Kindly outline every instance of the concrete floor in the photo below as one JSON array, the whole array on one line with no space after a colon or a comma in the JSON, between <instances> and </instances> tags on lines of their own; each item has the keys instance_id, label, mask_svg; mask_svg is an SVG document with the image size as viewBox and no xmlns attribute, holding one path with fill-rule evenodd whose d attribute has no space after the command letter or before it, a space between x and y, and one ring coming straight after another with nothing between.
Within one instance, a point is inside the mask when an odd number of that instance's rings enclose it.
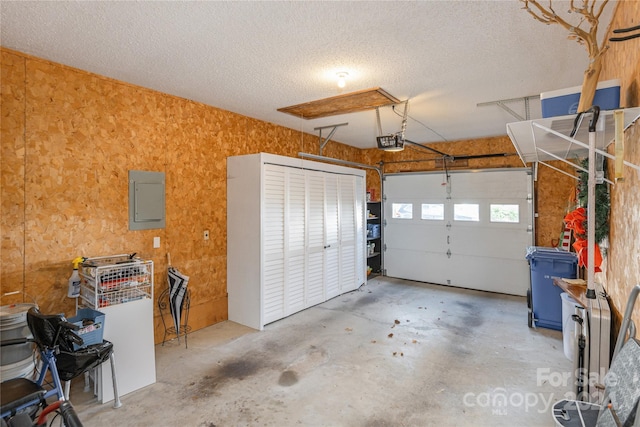
<instances>
[{"instance_id":1,"label":"concrete floor","mask_svg":"<svg viewBox=\"0 0 640 427\"><path fill-rule=\"evenodd\" d=\"M527 306L523 298L379 277L359 289L269 325L262 333L231 322L223 322L190 334L188 349L174 340L156 348L157 383L122 397L123 407L114 410L111 404L98 404L90 393L83 393L81 381L73 383L71 398L85 426L181 426L185 427L266 426L552 426L549 404L563 397L570 387L558 378L571 370L571 362L564 356L561 332L527 328Z\"/></svg>"}]
</instances>

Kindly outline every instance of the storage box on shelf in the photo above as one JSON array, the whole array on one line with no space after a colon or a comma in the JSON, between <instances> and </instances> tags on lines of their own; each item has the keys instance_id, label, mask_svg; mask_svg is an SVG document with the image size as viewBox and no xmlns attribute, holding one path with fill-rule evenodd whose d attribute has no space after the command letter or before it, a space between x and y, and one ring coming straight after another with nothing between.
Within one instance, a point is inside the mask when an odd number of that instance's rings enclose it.
<instances>
[{"instance_id":1,"label":"storage box on shelf","mask_svg":"<svg viewBox=\"0 0 640 427\"><path fill-rule=\"evenodd\" d=\"M79 305L94 308L99 308L123 303L144 298L151 298L153 278L153 261L145 261L137 259L119 259L115 257L111 259L90 259L82 263L80 271L81 281L81 288Z\"/></svg>"},{"instance_id":2,"label":"storage box on shelf","mask_svg":"<svg viewBox=\"0 0 640 427\"><path fill-rule=\"evenodd\" d=\"M576 114L582 87L577 86L568 88L540 93L542 115L543 119L556 116L561 116L569 114ZM592 104L598 106L603 110L614 110L619 108L620 102L620 80L616 79L598 83Z\"/></svg>"},{"instance_id":3,"label":"storage box on shelf","mask_svg":"<svg viewBox=\"0 0 640 427\"><path fill-rule=\"evenodd\" d=\"M381 224L381 202L371 201L367 203L367 265L370 271L369 277L382 273L382 247Z\"/></svg>"}]
</instances>

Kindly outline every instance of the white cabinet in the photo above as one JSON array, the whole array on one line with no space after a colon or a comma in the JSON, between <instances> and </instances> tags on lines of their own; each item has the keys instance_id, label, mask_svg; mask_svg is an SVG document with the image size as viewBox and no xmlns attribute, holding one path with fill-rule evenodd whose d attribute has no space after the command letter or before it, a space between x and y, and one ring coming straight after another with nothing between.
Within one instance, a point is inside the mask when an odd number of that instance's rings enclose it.
<instances>
[{"instance_id":1,"label":"white cabinet","mask_svg":"<svg viewBox=\"0 0 640 427\"><path fill-rule=\"evenodd\" d=\"M80 307L88 307L103 312L105 316L103 338L113 343L119 397L156 382L153 312L154 265L152 260L131 259L127 254L118 255L90 258L83 262L80 269L81 283L80 296L77 302ZM107 362L100 365L96 371L96 393L99 402L104 403L114 399L111 369L111 364Z\"/></svg>"},{"instance_id":2,"label":"white cabinet","mask_svg":"<svg viewBox=\"0 0 640 427\"><path fill-rule=\"evenodd\" d=\"M261 330L264 325L357 288L365 282L364 248L365 244L364 211L364 193L365 171L299 159L261 153L251 155L228 157L227 162L227 281L230 320Z\"/></svg>"}]
</instances>

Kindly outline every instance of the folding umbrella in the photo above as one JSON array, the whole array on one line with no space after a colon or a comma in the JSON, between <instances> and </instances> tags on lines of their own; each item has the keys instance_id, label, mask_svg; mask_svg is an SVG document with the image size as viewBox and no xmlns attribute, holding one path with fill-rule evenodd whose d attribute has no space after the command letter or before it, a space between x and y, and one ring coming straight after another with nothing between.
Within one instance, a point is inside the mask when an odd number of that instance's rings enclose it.
<instances>
[{"instance_id":1,"label":"folding umbrella","mask_svg":"<svg viewBox=\"0 0 640 427\"><path fill-rule=\"evenodd\" d=\"M189 277L179 272L176 268L169 266L168 269L169 295L169 302L170 310L174 323L176 333L179 337L180 331L183 303L186 293Z\"/></svg>"}]
</instances>

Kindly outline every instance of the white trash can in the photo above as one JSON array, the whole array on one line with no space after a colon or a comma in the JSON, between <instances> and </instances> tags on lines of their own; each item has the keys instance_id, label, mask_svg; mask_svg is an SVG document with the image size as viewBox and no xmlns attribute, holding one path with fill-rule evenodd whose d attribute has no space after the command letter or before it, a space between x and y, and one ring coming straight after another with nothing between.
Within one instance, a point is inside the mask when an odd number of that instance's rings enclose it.
<instances>
[{"instance_id":1,"label":"white trash can","mask_svg":"<svg viewBox=\"0 0 640 427\"><path fill-rule=\"evenodd\" d=\"M575 334L576 322L572 319L572 315L575 314L575 307L580 305L567 293L564 292L560 294L562 302L562 316L563 322L562 326L563 338L564 354L568 359L573 361L575 350Z\"/></svg>"}]
</instances>

